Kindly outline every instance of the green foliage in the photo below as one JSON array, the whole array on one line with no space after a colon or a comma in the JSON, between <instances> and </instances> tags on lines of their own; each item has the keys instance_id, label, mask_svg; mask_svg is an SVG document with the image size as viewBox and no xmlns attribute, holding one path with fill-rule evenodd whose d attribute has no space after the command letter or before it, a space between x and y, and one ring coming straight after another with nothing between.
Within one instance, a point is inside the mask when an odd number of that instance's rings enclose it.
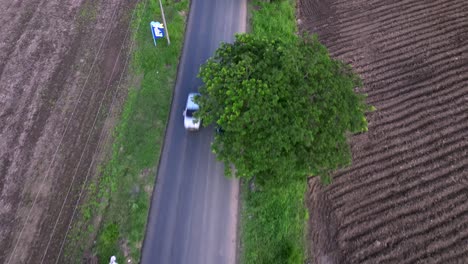
<instances>
[{"instance_id":1,"label":"green foliage","mask_svg":"<svg viewBox=\"0 0 468 264\"><path fill-rule=\"evenodd\" d=\"M249 192L248 188L243 188L244 202L242 220L242 243L245 250L242 255L242 263L251 264L291 264L304 263L304 225L306 217L306 213L304 209L304 196L306 185L301 181L290 182L285 185L279 185L271 180L260 186L256 192Z\"/></svg>"},{"instance_id":2,"label":"green foliage","mask_svg":"<svg viewBox=\"0 0 468 264\"><path fill-rule=\"evenodd\" d=\"M284 40L294 40L295 38L296 25L295 18L295 9L290 0L281 0L274 3L270 3L262 1L253 1L250 9L257 10L251 18L252 30L252 34L258 37L279 37Z\"/></svg>"},{"instance_id":3,"label":"green foliage","mask_svg":"<svg viewBox=\"0 0 468 264\"><path fill-rule=\"evenodd\" d=\"M241 221L241 263L253 264L262 263L305 263L305 241L304 228L309 215L304 207L304 194L307 186L305 180L289 180L286 173L285 177L270 177L265 180L256 181L256 191L251 193L245 184L242 192L243 210ZM259 38L279 38L284 42L294 43L298 38L293 34L297 31L294 14L295 10L294 1L290 0L274 1L268 3L254 1L251 6L252 14L251 24L252 34Z\"/></svg>"},{"instance_id":4,"label":"green foliage","mask_svg":"<svg viewBox=\"0 0 468 264\"><path fill-rule=\"evenodd\" d=\"M119 228L117 224L113 223L106 225L102 230L102 231L98 238L97 249L97 255L101 263L108 263L110 256L114 255L119 251L119 247L118 243L119 239Z\"/></svg>"},{"instance_id":5,"label":"green foliage","mask_svg":"<svg viewBox=\"0 0 468 264\"><path fill-rule=\"evenodd\" d=\"M353 89L361 84L360 79L352 72L351 68L338 61L331 59L325 47L320 44L316 38L306 37L300 38L296 37L293 41L283 41L279 39L260 38L253 35L237 35L235 43L231 44L223 43L214 56L201 68L200 76L205 84L200 90L202 96L197 99L201 107L198 114L204 121L204 125L215 123L224 129L225 133L216 136L212 147L218 158L227 165L234 164L237 171L237 176L248 178L255 175L262 179L269 178L304 178L311 175L325 175L325 181L329 171L350 164L351 159L349 147L347 143L347 132L355 133L368 130L364 113L370 108L364 102L364 96L356 94ZM230 166L225 166L227 175L231 175Z\"/></svg>"}]
</instances>

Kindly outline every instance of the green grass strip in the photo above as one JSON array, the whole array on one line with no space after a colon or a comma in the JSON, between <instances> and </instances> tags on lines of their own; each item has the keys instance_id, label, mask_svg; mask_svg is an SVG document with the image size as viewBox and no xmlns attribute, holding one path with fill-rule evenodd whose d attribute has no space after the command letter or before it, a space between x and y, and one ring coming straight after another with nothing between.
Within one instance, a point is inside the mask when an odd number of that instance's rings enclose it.
<instances>
[{"instance_id":1,"label":"green grass strip","mask_svg":"<svg viewBox=\"0 0 468 264\"><path fill-rule=\"evenodd\" d=\"M277 37L287 40L295 36L297 29L295 18L295 7L294 2L287 0L278 0L270 2L253 1L249 7L252 16L250 21L251 33L255 35L268 38Z\"/></svg>"},{"instance_id":2,"label":"green grass strip","mask_svg":"<svg viewBox=\"0 0 468 264\"><path fill-rule=\"evenodd\" d=\"M257 186L256 191L251 192L246 185L242 190L243 192L242 233L242 263L257 264L295 264L304 263L305 255L305 251L304 230L307 216L304 204L304 196L306 189L306 184L303 182L293 182L286 185L280 185L276 183L269 183L263 186Z\"/></svg>"},{"instance_id":3,"label":"green grass strip","mask_svg":"<svg viewBox=\"0 0 468 264\"><path fill-rule=\"evenodd\" d=\"M248 264L297 264L304 263L305 258L305 228L307 220L307 213L304 202L304 197L306 189L306 182L291 182L287 184L269 181L264 185L257 185L254 192L250 191L246 183L242 189L241 240L241 263ZM281 38L287 41L295 36L297 29L295 19L295 7L293 1L284 1L265 2L255 1L250 4L251 16L251 33L260 36L268 38Z\"/></svg>"}]
</instances>

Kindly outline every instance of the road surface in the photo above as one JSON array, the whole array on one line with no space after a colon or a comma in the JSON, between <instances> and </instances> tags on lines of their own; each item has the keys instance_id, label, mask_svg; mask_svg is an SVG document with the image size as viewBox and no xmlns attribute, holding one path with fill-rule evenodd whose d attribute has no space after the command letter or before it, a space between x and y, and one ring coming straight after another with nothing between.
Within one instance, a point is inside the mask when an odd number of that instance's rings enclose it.
<instances>
[{"instance_id":1,"label":"road surface","mask_svg":"<svg viewBox=\"0 0 468 264\"><path fill-rule=\"evenodd\" d=\"M233 42L235 32L244 32L246 28L246 0L192 0L185 40L183 54L181 59L175 92L155 189L153 195L146 235L142 255L142 264L227 264L236 262L238 195L239 191L239 181L232 179L228 180L223 175L223 165L216 160L210 149L210 145L214 132L212 128L205 128L195 133L185 131L183 124L183 112L188 93L196 91L201 82L196 77L200 67L214 52L221 42Z\"/></svg>"}]
</instances>

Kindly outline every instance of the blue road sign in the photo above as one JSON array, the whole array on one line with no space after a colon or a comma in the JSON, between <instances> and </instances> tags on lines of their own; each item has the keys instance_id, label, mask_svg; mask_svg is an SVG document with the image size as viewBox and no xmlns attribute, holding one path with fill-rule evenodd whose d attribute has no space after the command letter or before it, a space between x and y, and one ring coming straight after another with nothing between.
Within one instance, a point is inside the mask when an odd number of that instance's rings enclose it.
<instances>
[{"instance_id":1,"label":"blue road sign","mask_svg":"<svg viewBox=\"0 0 468 264\"><path fill-rule=\"evenodd\" d=\"M151 24L150 25L152 34L155 46L156 46L156 40L165 36L164 26L162 23L153 21L149 23Z\"/></svg>"}]
</instances>

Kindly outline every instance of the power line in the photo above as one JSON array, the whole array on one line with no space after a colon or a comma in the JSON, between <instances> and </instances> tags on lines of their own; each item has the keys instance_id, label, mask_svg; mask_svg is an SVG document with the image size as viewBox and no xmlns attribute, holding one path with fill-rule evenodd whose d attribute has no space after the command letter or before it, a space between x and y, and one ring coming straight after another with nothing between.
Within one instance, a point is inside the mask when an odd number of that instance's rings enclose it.
<instances>
[{"instance_id":1,"label":"power line","mask_svg":"<svg viewBox=\"0 0 468 264\"><path fill-rule=\"evenodd\" d=\"M31 207L28 212L26 219L22 227L17 240L14 247L9 259L7 263L9 264L13 258L18 245L24 230L24 229L30 218L32 210L33 210L37 202L38 197L44 186L45 181L49 175L49 173L56 158L58 152L63 142L66 132L67 132L77 108L80 100L84 91L84 87L85 87L88 81L95 64L97 60L97 58L100 53L105 40L107 36L110 31L111 27L110 26L105 35L96 54L86 79L82 87L78 98L73 110L70 118L68 121L59 143L52 157L51 161L44 177L42 180L40 187L34 198L33 203ZM115 8L111 17L111 21L116 13L117 8Z\"/></svg>"},{"instance_id":2,"label":"power line","mask_svg":"<svg viewBox=\"0 0 468 264\"><path fill-rule=\"evenodd\" d=\"M129 25L125 34L124 41L123 41L117 57L114 64L111 75L110 75L108 83L103 96L100 102L99 107L94 119L92 127L88 136L84 147L74 173L69 187L58 216L55 223L45 250L41 260L41 264L43 263L47 253L49 247L55 232L57 226L64 208L67 201L77 174L85 153L87 147L98 119L99 114L103 105L103 103L106 97L107 92L109 88L117 65L121 54L125 44L126 39L127 39L130 28L131 22L133 19L136 9L135 9L132 14ZM113 99L115 98L113 95Z\"/></svg>"},{"instance_id":3,"label":"power line","mask_svg":"<svg viewBox=\"0 0 468 264\"><path fill-rule=\"evenodd\" d=\"M63 250L63 248L74 218L80 201L89 177L90 173L95 161L96 155L96 151L93 155L91 163L89 167L86 175L85 180L82 185L79 195L74 207L72 217L71 217L68 225L67 230L62 241L58 255L55 263L57 264L59 260ZM133 49L134 43L134 39L132 39L128 55L127 55L122 72L117 85L117 89L114 94L113 99L109 108L109 112L110 112L115 102L116 96L122 80L125 73L125 69L127 66L130 55L130 53ZM104 136L104 130L102 130L100 136L98 140L98 147ZM140 26L140 22L135 30L138 32ZM146 7L147 1L145 1L143 9L144 11ZM133 14L132 17L133 19Z\"/></svg>"}]
</instances>

